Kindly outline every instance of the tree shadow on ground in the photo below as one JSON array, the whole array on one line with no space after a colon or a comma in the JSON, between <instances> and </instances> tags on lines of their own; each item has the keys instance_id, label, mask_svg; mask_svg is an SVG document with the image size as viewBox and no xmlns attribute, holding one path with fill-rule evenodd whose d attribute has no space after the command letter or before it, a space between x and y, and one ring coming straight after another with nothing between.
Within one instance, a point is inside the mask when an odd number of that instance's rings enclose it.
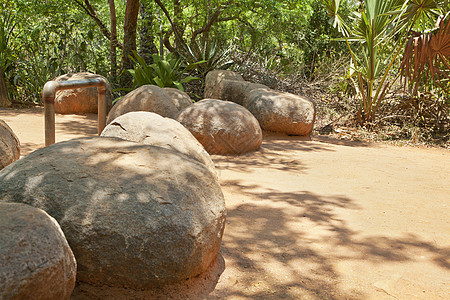
<instances>
[{"instance_id":1,"label":"tree shadow on ground","mask_svg":"<svg viewBox=\"0 0 450 300\"><path fill-rule=\"evenodd\" d=\"M55 118L56 122L56 136L58 133L62 133L70 135L75 135L79 136L81 132L87 136L92 136L97 135L97 114L89 114L77 115L77 120L65 118L66 115L57 114Z\"/></svg>"},{"instance_id":2,"label":"tree shadow on ground","mask_svg":"<svg viewBox=\"0 0 450 300\"><path fill-rule=\"evenodd\" d=\"M314 143L305 137L292 136L273 134L264 138L261 147L258 151L252 152L237 156L211 155L219 172L224 169L231 168L238 171L247 172L254 168L271 166L271 168L282 171L293 171L298 172L306 169L303 162L297 156L293 156L290 153L297 151L302 152L311 152L334 151L332 148L324 144Z\"/></svg>"},{"instance_id":3,"label":"tree shadow on ground","mask_svg":"<svg viewBox=\"0 0 450 300\"><path fill-rule=\"evenodd\" d=\"M369 147L370 143L340 140L326 137L313 137L313 138L301 136L289 136L284 134L269 132L264 132L264 137L261 147L258 151L252 152L237 156L211 155L216 165L216 167L219 171L228 168L243 172L247 172L254 168L271 166L271 168L282 171L293 171L298 172L306 169L302 160L300 156L293 156L292 153L325 152L335 152L334 145L352 147Z\"/></svg>"},{"instance_id":4,"label":"tree shadow on ground","mask_svg":"<svg viewBox=\"0 0 450 300\"><path fill-rule=\"evenodd\" d=\"M353 147L365 147L374 146L374 144L372 143L367 142L363 141L357 141L340 139L327 136L323 135L317 135L312 138L313 141L324 143L327 144L331 144L340 146Z\"/></svg>"},{"instance_id":5,"label":"tree shadow on ground","mask_svg":"<svg viewBox=\"0 0 450 300\"><path fill-rule=\"evenodd\" d=\"M235 286L229 285L214 293L220 296L235 297L242 299L299 299L303 298L324 299L361 299L366 297L360 290L343 290L340 285L340 275L335 266L344 260L375 263L398 262L412 262L418 259L419 254L429 257L429 261L440 267L450 271L450 249L441 248L412 234L396 238L384 236L364 236L362 232L354 231L341 216L340 212L357 211L361 209L353 200L341 195L331 196L323 196L304 191L286 192L266 188L256 185L248 185L240 181L227 181L222 183L223 189L234 195L238 194L243 195L242 205L239 200L228 209L227 226L224 236L223 251L227 266L237 269L245 277L237 278Z\"/></svg>"},{"instance_id":6,"label":"tree shadow on ground","mask_svg":"<svg viewBox=\"0 0 450 300\"><path fill-rule=\"evenodd\" d=\"M0 108L0 116L11 117L13 117L25 114L34 115L43 115L44 110L43 106L34 106L36 107L26 108Z\"/></svg>"}]
</instances>

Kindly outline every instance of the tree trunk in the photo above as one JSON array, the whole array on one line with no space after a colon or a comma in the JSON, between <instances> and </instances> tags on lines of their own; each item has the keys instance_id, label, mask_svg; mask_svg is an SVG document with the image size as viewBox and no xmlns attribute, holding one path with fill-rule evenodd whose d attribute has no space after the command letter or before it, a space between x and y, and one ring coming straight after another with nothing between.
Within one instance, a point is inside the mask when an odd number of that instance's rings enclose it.
<instances>
[{"instance_id":1,"label":"tree trunk","mask_svg":"<svg viewBox=\"0 0 450 300\"><path fill-rule=\"evenodd\" d=\"M124 26L124 35L123 52L122 56L121 65L122 70L129 69L133 67L132 61L128 56L132 56L132 51L136 49L136 36L137 22L139 10L139 0L127 0L125 13Z\"/></svg>"},{"instance_id":2,"label":"tree trunk","mask_svg":"<svg viewBox=\"0 0 450 300\"><path fill-rule=\"evenodd\" d=\"M139 55L145 60L147 64L153 63L152 54L158 53L158 49L154 43L153 26L153 22L155 18L154 16L145 4L141 2L141 7L140 12L142 24L139 31L140 43L139 51Z\"/></svg>"},{"instance_id":3,"label":"tree trunk","mask_svg":"<svg viewBox=\"0 0 450 300\"><path fill-rule=\"evenodd\" d=\"M108 30L106 26L100 19L94 8L89 1L90 0L84 0L82 3L82 0L72 0L76 3L95 21L103 34L108 40L113 41L112 37L112 33ZM119 43L118 44L117 38L115 39L116 43L116 47L123 48L123 45Z\"/></svg>"},{"instance_id":4,"label":"tree trunk","mask_svg":"<svg viewBox=\"0 0 450 300\"><path fill-rule=\"evenodd\" d=\"M109 4L110 15L111 21L111 40L110 44L111 68L111 76L114 81L115 81L117 68L117 54L116 50L117 40L117 24L116 15L115 4L114 0L108 0Z\"/></svg>"},{"instance_id":5,"label":"tree trunk","mask_svg":"<svg viewBox=\"0 0 450 300\"><path fill-rule=\"evenodd\" d=\"M0 107L7 107L11 105L11 101L10 101L6 85L6 81L3 69L0 68Z\"/></svg>"}]
</instances>

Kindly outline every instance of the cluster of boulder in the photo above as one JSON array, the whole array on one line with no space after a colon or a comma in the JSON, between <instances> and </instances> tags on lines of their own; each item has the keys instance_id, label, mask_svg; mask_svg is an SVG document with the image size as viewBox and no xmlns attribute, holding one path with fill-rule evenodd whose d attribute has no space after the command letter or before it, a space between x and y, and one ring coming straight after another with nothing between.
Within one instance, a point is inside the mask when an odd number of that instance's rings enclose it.
<instances>
[{"instance_id":1,"label":"cluster of boulder","mask_svg":"<svg viewBox=\"0 0 450 300\"><path fill-rule=\"evenodd\" d=\"M255 116L263 130L284 133L290 135L309 136L313 128L315 117L315 109L314 102L308 98L284 92L273 90L264 85L244 81L241 75L231 71L221 70L215 70L208 73L206 77L204 97L224 100L236 103L246 108Z\"/></svg>"},{"instance_id":2,"label":"cluster of boulder","mask_svg":"<svg viewBox=\"0 0 450 300\"><path fill-rule=\"evenodd\" d=\"M69 299L76 280L90 284L135 289L147 289L185 280L205 272L216 258L220 247L226 216L225 202L214 166L209 154L241 154L259 149L262 142L262 129L300 135L310 135L315 114L313 102L305 98L272 90L263 85L246 82L239 74L228 71L214 71L209 73L206 80L205 99L193 104L187 93L174 89L145 85L127 94L108 112L107 125L99 137L80 138L55 144L36 151L18 161L20 150L17 137L5 123L0 120L0 214L0 299L19 299L31 297L54 299ZM56 111L62 113L97 112L97 90L84 89L76 91L57 92ZM93 74L68 74L57 80L88 78ZM112 97L107 98L107 103L112 104Z\"/></svg>"},{"instance_id":3,"label":"cluster of boulder","mask_svg":"<svg viewBox=\"0 0 450 300\"><path fill-rule=\"evenodd\" d=\"M206 77L204 99L193 104L188 95L178 90L157 87L150 85L142 86L126 95L113 107L108 116L107 123L111 123L118 117L132 111L145 111L157 113L162 116L175 119L190 131L203 146L209 154L220 154L237 155L260 149L262 141L262 130L279 132L291 135L309 136L313 128L315 117L315 110L314 103L308 98L288 93L272 90L266 86L245 81L240 74L230 71L216 70L208 73Z\"/></svg>"},{"instance_id":4,"label":"cluster of boulder","mask_svg":"<svg viewBox=\"0 0 450 300\"><path fill-rule=\"evenodd\" d=\"M140 111L152 112L164 117L173 119L188 129L195 138L209 154L229 154L236 155L252 151L258 150L262 142L262 132L257 120L249 111L242 106L231 102L214 99L205 99L193 104L191 98L185 93L179 90L171 88L162 88L151 85L145 85L138 88L121 98L108 114L107 124L118 124L126 121L129 127L134 122L136 127L146 117L141 117L139 122L133 121L134 115L127 117L128 121L119 118L131 112ZM145 123L149 124L154 122L150 119Z\"/></svg>"},{"instance_id":5,"label":"cluster of boulder","mask_svg":"<svg viewBox=\"0 0 450 300\"><path fill-rule=\"evenodd\" d=\"M145 289L185 280L206 271L218 254L226 216L224 198L211 162L200 154L195 158L188 153L194 150L179 144L171 148L169 143L164 147L128 141L119 138L102 136L76 139L58 143L36 151L0 171L0 203L20 203L44 210L59 223L77 262L77 280L94 285L104 285L137 289ZM15 282L9 274L5 283L0 282L0 291L5 290L9 282ZM31 242L36 246L48 247L48 242L38 240ZM187 150L182 153L175 149ZM44 255L40 260L48 260ZM28 259L25 254L21 259Z\"/></svg>"},{"instance_id":6,"label":"cluster of boulder","mask_svg":"<svg viewBox=\"0 0 450 300\"><path fill-rule=\"evenodd\" d=\"M204 273L216 259L221 243L226 217L225 203L213 162L204 148L185 127L173 119L149 111L134 111L119 116L110 122L99 137L80 138L59 143L40 149L0 170L0 279L0 299L40 298L45 299L69 299L76 281L93 285L135 289L149 289L183 281ZM159 92L167 103L172 100L176 110L186 104L186 93L151 87L144 89Z\"/></svg>"}]
</instances>

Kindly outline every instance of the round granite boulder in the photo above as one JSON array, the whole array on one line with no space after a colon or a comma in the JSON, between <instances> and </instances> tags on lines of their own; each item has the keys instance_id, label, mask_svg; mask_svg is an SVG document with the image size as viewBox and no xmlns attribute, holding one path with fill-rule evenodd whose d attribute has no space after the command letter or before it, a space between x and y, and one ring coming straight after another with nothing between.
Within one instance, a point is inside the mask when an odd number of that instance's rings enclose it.
<instances>
[{"instance_id":1,"label":"round granite boulder","mask_svg":"<svg viewBox=\"0 0 450 300\"><path fill-rule=\"evenodd\" d=\"M250 92L255 89L263 89L270 90L267 86L260 84L253 83L245 81L238 81L234 80L222 79L215 87L214 93L215 97L212 98L233 102L246 107L249 99Z\"/></svg>"},{"instance_id":2,"label":"round granite boulder","mask_svg":"<svg viewBox=\"0 0 450 300\"><path fill-rule=\"evenodd\" d=\"M255 116L263 130L285 133L291 135L309 136L313 128L315 117L315 107L313 102L308 98L288 93L275 91L276 90L256 89L250 92L249 98L246 108Z\"/></svg>"},{"instance_id":3,"label":"round granite boulder","mask_svg":"<svg viewBox=\"0 0 450 300\"><path fill-rule=\"evenodd\" d=\"M126 113L136 111L147 111L156 113L164 117L175 118L178 113L177 105L177 101L171 97L160 87L152 85L144 85L130 92L120 99L113 107L109 113L107 119L107 124L111 123L116 118Z\"/></svg>"},{"instance_id":4,"label":"round granite boulder","mask_svg":"<svg viewBox=\"0 0 450 300\"><path fill-rule=\"evenodd\" d=\"M129 141L171 149L178 151L204 164L215 174L215 167L209 155L204 148L190 132L182 125L178 122L172 119L163 117L155 113L142 112L131 112L120 116L107 125L101 134L101 136L122 138Z\"/></svg>"},{"instance_id":5,"label":"round granite boulder","mask_svg":"<svg viewBox=\"0 0 450 300\"><path fill-rule=\"evenodd\" d=\"M213 99L204 99L190 106L180 113L177 120L189 130L205 148L208 153L213 154L236 155L258 150L262 142L262 132L257 120L247 109L237 104L232 102Z\"/></svg>"},{"instance_id":6,"label":"round granite boulder","mask_svg":"<svg viewBox=\"0 0 450 300\"><path fill-rule=\"evenodd\" d=\"M218 86L221 81L225 79L227 80L240 81L244 81L243 77L238 73L228 70L215 70L208 72L205 78L204 98L209 98L225 100L220 98L219 99L220 93L220 87Z\"/></svg>"},{"instance_id":7,"label":"round granite boulder","mask_svg":"<svg viewBox=\"0 0 450 300\"><path fill-rule=\"evenodd\" d=\"M178 89L174 88L163 88L163 89L167 95L175 101L175 104L178 111L179 112L183 110L187 107L193 104L192 100L188 94Z\"/></svg>"},{"instance_id":8,"label":"round granite boulder","mask_svg":"<svg viewBox=\"0 0 450 300\"><path fill-rule=\"evenodd\" d=\"M17 137L9 126L2 120L0 120L0 170L20 158L20 143Z\"/></svg>"},{"instance_id":9,"label":"round granite boulder","mask_svg":"<svg viewBox=\"0 0 450 300\"><path fill-rule=\"evenodd\" d=\"M182 281L202 273L209 267L218 254L225 222L225 201L216 177L205 165L176 151L154 146L140 144L110 137L90 137L61 142L38 150L0 171L0 202L20 202L43 209L58 221L72 249L78 263L77 280L91 284L136 289L145 289Z\"/></svg>"},{"instance_id":10,"label":"round granite boulder","mask_svg":"<svg viewBox=\"0 0 450 300\"><path fill-rule=\"evenodd\" d=\"M63 233L55 220L42 210L24 204L12 203L0 203L0 299L69 299L75 285L76 269L76 261Z\"/></svg>"},{"instance_id":11,"label":"round granite boulder","mask_svg":"<svg viewBox=\"0 0 450 300\"><path fill-rule=\"evenodd\" d=\"M55 104L55 112L63 114L73 114L94 113L98 113L98 93L96 87L92 87L88 88L80 88L69 90L56 91ZM85 79L102 78L107 82L106 89L106 98L107 112L112 106L112 97L111 88L105 77L87 72L82 72L80 73L73 73L60 76L54 79L56 81L79 80Z\"/></svg>"}]
</instances>

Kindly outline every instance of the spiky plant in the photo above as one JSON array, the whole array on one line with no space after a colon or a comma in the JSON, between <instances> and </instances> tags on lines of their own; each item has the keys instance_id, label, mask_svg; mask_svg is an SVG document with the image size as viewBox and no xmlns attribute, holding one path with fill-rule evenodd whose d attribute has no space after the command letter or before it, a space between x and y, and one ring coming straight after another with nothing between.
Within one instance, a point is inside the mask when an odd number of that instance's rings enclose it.
<instances>
[{"instance_id":1,"label":"spiky plant","mask_svg":"<svg viewBox=\"0 0 450 300\"><path fill-rule=\"evenodd\" d=\"M439 1L431 0L362 0L359 12L355 13L354 27L347 25L339 15L339 0L323 0L329 14L331 24L339 29L342 34L350 52L355 68L355 73L358 78L358 88L360 95L360 108L359 115L360 123L365 123L373 121L378 110L391 86L399 76L394 76L393 80L388 79L394 64L404 46L405 38L416 23L429 19L431 15L441 12ZM358 48L354 47L353 42L358 43ZM390 49L388 53L385 49Z\"/></svg>"},{"instance_id":2,"label":"spiky plant","mask_svg":"<svg viewBox=\"0 0 450 300\"><path fill-rule=\"evenodd\" d=\"M417 94L420 83L427 80L431 76L434 83L447 93L449 93L450 67L450 12L445 16L439 16L435 29L427 33L412 32L412 36L408 41L406 45L401 66L402 73L410 83L414 85L413 94Z\"/></svg>"}]
</instances>

